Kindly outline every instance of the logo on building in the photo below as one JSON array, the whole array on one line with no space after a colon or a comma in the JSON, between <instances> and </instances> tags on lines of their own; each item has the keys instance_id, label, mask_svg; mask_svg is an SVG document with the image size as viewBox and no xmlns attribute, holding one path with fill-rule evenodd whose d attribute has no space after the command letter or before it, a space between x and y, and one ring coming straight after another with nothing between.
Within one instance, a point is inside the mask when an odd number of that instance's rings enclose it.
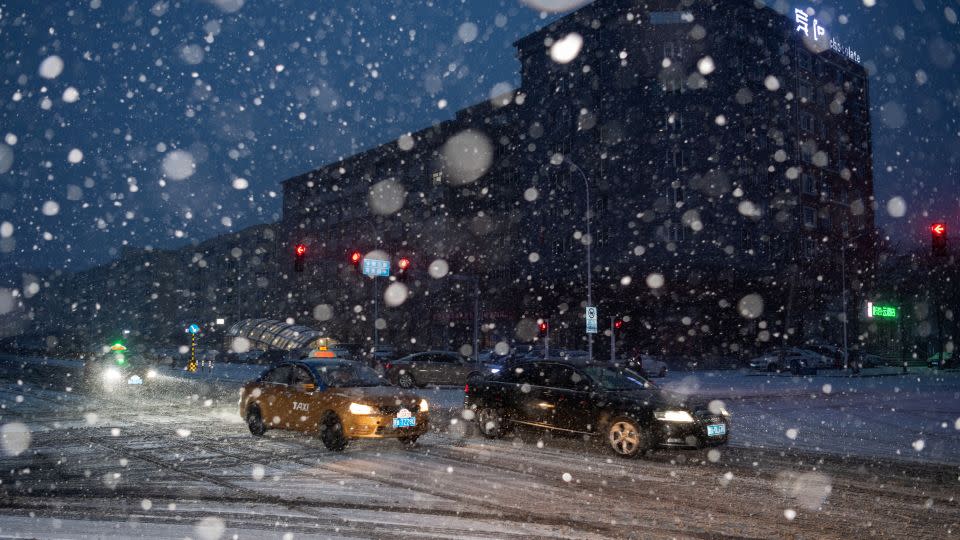
<instances>
[{"instance_id":1,"label":"logo on building","mask_svg":"<svg viewBox=\"0 0 960 540\"><path fill-rule=\"evenodd\" d=\"M805 38L812 40L816 44L826 47L826 46L840 54L858 63L861 61L860 56L857 51L843 44L835 38L828 35L824 26L822 26L817 18L810 15L814 12L811 8L801 9L797 7L794 11L796 28L795 26L795 31L803 34Z\"/></svg>"}]
</instances>

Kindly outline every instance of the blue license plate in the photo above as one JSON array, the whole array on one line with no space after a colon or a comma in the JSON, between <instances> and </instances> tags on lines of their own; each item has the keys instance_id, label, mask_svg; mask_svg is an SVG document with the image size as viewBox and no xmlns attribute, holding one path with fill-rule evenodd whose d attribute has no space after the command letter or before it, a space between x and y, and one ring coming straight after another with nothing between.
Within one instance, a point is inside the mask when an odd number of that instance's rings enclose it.
<instances>
[{"instance_id":1,"label":"blue license plate","mask_svg":"<svg viewBox=\"0 0 960 540\"><path fill-rule=\"evenodd\" d=\"M393 427L395 428L416 427L416 417L410 417L408 418L393 418Z\"/></svg>"},{"instance_id":2,"label":"blue license plate","mask_svg":"<svg viewBox=\"0 0 960 540\"><path fill-rule=\"evenodd\" d=\"M718 436L722 436L726 434L726 426L723 424L712 424L707 426L707 432L708 436L714 437Z\"/></svg>"}]
</instances>

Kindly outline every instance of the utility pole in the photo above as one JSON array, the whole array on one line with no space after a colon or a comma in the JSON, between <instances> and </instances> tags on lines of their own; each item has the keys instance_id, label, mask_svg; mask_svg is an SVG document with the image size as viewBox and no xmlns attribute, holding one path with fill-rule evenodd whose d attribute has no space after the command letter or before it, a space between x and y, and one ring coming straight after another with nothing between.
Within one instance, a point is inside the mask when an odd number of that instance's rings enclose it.
<instances>
[{"instance_id":1,"label":"utility pole","mask_svg":"<svg viewBox=\"0 0 960 540\"><path fill-rule=\"evenodd\" d=\"M611 315L610 320L610 362L614 363L616 359L615 346L615 337L616 327L615 329L616 317Z\"/></svg>"}]
</instances>

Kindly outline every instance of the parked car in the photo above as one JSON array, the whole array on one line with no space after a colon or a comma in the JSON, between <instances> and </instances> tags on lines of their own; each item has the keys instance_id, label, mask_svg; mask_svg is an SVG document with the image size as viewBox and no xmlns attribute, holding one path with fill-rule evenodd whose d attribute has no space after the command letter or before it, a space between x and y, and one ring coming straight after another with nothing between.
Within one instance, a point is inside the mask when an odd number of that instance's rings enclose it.
<instances>
[{"instance_id":1,"label":"parked car","mask_svg":"<svg viewBox=\"0 0 960 540\"><path fill-rule=\"evenodd\" d=\"M550 360L511 362L500 372L465 388L465 408L474 411L480 432L488 438L499 438L515 427L539 429L569 434L595 436L602 439L614 453L622 457L635 457L658 446L698 447L725 444L729 436L729 415L723 407L709 406L661 391L632 369L580 360Z\"/></svg>"},{"instance_id":2,"label":"parked car","mask_svg":"<svg viewBox=\"0 0 960 540\"><path fill-rule=\"evenodd\" d=\"M649 377L666 377L668 372L667 364L661 360L649 355L640 355L641 366L641 373Z\"/></svg>"},{"instance_id":3,"label":"parked car","mask_svg":"<svg viewBox=\"0 0 960 540\"><path fill-rule=\"evenodd\" d=\"M752 369L771 372L778 372L792 370L799 368L814 368L833 367L832 363L824 356L808 350L792 347L771 349L764 354L751 360L749 365Z\"/></svg>"},{"instance_id":4,"label":"parked car","mask_svg":"<svg viewBox=\"0 0 960 540\"><path fill-rule=\"evenodd\" d=\"M482 374L477 365L473 360L458 353L449 351L428 351L408 355L386 363L384 367L385 377L393 383L405 388L429 385L463 385L470 379L478 377Z\"/></svg>"},{"instance_id":5,"label":"parked car","mask_svg":"<svg viewBox=\"0 0 960 540\"><path fill-rule=\"evenodd\" d=\"M936 369L951 369L960 367L960 360L951 352L936 353L930 356L927 362L929 367Z\"/></svg>"}]
</instances>

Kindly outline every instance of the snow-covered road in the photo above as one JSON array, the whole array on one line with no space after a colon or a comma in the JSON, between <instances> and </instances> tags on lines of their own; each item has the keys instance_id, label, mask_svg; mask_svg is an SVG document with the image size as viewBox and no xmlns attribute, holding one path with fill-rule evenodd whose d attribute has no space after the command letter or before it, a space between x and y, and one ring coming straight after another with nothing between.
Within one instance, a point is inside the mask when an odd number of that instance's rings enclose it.
<instances>
[{"instance_id":1,"label":"snow-covered road","mask_svg":"<svg viewBox=\"0 0 960 540\"><path fill-rule=\"evenodd\" d=\"M390 441L355 442L342 453L330 453L313 438L278 431L254 440L236 415L236 382L201 383L167 375L167 390L159 394L96 398L65 390L70 365L23 366L8 359L0 363L0 413L5 437L0 489L0 535L7 537L188 537L197 538L414 537L501 538L514 537L623 538L696 537L885 537L942 538L958 533L960 510L955 496L960 480L956 418L960 417L956 375L849 379L757 377L732 372L669 377L663 385L671 389L722 398L735 414L735 444L716 453L664 450L637 462L617 459L592 442L551 437L493 441L472 437L459 418L460 389L427 390L438 411L434 431L412 449Z\"/></svg>"}]
</instances>

